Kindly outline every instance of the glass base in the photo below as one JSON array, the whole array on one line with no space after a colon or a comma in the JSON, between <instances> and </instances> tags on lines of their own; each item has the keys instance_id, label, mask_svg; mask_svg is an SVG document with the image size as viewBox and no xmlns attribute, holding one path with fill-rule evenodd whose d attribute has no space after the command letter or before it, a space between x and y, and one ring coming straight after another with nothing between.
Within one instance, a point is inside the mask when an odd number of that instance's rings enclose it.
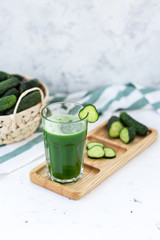
<instances>
[{"instance_id":1,"label":"glass base","mask_svg":"<svg viewBox=\"0 0 160 240\"><path fill-rule=\"evenodd\" d=\"M48 174L49 177L51 181L52 181L64 184L67 183L73 183L82 178L83 173L83 169L81 169L81 173L75 178L69 179L62 179L64 180L56 178L53 176L50 175L52 174Z\"/></svg>"}]
</instances>

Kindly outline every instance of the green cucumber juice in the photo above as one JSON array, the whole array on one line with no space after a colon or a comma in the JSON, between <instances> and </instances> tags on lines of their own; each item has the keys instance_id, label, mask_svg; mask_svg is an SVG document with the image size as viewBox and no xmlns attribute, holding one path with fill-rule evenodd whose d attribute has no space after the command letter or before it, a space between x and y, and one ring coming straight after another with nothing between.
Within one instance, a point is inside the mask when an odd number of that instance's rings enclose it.
<instances>
[{"instance_id":1,"label":"green cucumber juice","mask_svg":"<svg viewBox=\"0 0 160 240\"><path fill-rule=\"evenodd\" d=\"M48 118L43 127L44 141L45 149L47 164L47 170L49 175L52 180L60 179L61 180L74 179L79 178L82 170L83 164L83 158L85 145L85 141L87 132L87 125L84 121L80 121L78 117L73 115L60 115L58 116L52 116Z\"/></svg>"}]
</instances>

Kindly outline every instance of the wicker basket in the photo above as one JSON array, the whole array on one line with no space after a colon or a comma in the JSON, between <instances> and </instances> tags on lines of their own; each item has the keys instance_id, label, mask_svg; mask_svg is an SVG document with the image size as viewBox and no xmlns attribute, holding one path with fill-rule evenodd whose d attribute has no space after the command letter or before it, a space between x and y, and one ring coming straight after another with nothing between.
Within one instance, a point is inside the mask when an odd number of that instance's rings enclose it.
<instances>
[{"instance_id":1,"label":"wicker basket","mask_svg":"<svg viewBox=\"0 0 160 240\"><path fill-rule=\"evenodd\" d=\"M48 96L48 90L46 86L40 82L40 87L38 88L34 88L26 90L25 92L21 94L16 104L13 114L4 116L0 116L0 145L14 143L26 138L33 134L35 132L39 125L41 116L41 110L47 102ZM23 97L30 92L34 91L36 90L40 91L42 101L36 105L30 108L25 110L18 113L16 113L20 102ZM32 78L26 77L24 78L28 81Z\"/></svg>"}]
</instances>

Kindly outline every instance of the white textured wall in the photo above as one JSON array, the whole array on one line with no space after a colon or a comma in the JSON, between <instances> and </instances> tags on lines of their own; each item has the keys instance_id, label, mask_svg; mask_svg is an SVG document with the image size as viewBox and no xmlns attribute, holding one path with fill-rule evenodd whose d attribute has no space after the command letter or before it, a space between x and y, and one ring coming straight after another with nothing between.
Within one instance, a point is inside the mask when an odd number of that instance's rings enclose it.
<instances>
[{"instance_id":1,"label":"white textured wall","mask_svg":"<svg viewBox=\"0 0 160 240\"><path fill-rule=\"evenodd\" d=\"M12 72L22 73L33 76L45 81L48 85L52 85L54 92L60 91L71 92L84 89L94 89L105 84L129 82L130 81L146 85L160 87L160 0L4 0L0 0L0 69Z\"/></svg>"}]
</instances>

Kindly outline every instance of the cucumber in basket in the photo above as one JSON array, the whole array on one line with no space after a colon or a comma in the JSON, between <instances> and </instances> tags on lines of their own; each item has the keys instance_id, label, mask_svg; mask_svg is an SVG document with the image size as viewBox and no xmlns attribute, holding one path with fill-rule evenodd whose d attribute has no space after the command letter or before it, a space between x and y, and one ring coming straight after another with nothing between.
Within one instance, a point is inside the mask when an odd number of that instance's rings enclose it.
<instances>
[{"instance_id":1,"label":"cucumber in basket","mask_svg":"<svg viewBox=\"0 0 160 240\"><path fill-rule=\"evenodd\" d=\"M23 97L20 103L18 108L17 113L27 109L31 107L32 107L40 102L41 102L41 93L40 95L39 91L36 91L32 92ZM7 115L12 114L14 110L14 107L11 107L13 108L7 110L5 113Z\"/></svg>"},{"instance_id":2,"label":"cucumber in basket","mask_svg":"<svg viewBox=\"0 0 160 240\"><path fill-rule=\"evenodd\" d=\"M10 78L4 81L0 82L0 95L4 94L6 91L10 89L19 85L20 83L20 82L17 78L13 77Z\"/></svg>"},{"instance_id":3,"label":"cucumber in basket","mask_svg":"<svg viewBox=\"0 0 160 240\"><path fill-rule=\"evenodd\" d=\"M39 87L39 81L37 79L33 79L29 81L25 81L21 82L20 87L19 86L20 93L21 93L27 90L28 89L35 87Z\"/></svg>"},{"instance_id":4,"label":"cucumber in basket","mask_svg":"<svg viewBox=\"0 0 160 240\"><path fill-rule=\"evenodd\" d=\"M11 76L7 73L2 71L0 71L0 82L5 80L9 78Z\"/></svg>"},{"instance_id":5,"label":"cucumber in basket","mask_svg":"<svg viewBox=\"0 0 160 240\"><path fill-rule=\"evenodd\" d=\"M124 127L119 118L115 116L112 116L109 120L108 124L107 125L108 133L111 138L115 138L119 137L120 132L123 128Z\"/></svg>"},{"instance_id":6,"label":"cucumber in basket","mask_svg":"<svg viewBox=\"0 0 160 240\"><path fill-rule=\"evenodd\" d=\"M146 126L132 118L132 117L125 112L121 112L120 114L120 118L122 122L123 122L125 126L129 127L133 127L138 135L143 136L147 135L149 132L148 128Z\"/></svg>"},{"instance_id":7,"label":"cucumber in basket","mask_svg":"<svg viewBox=\"0 0 160 240\"><path fill-rule=\"evenodd\" d=\"M15 104L17 100L16 96L14 95L9 95L11 96L7 96L0 98L0 112L2 112L10 108L14 105L15 105Z\"/></svg>"},{"instance_id":8,"label":"cucumber in basket","mask_svg":"<svg viewBox=\"0 0 160 240\"><path fill-rule=\"evenodd\" d=\"M15 88L13 88L8 90L3 94L3 98L5 96L14 95L18 98L20 94L18 90Z\"/></svg>"},{"instance_id":9,"label":"cucumber in basket","mask_svg":"<svg viewBox=\"0 0 160 240\"><path fill-rule=\"evenodd\" d=\"M25 80L24 79L24 77L18 74L12 74L12 76L17 78L21 81Z\"/></svg>"}]
</instances>

